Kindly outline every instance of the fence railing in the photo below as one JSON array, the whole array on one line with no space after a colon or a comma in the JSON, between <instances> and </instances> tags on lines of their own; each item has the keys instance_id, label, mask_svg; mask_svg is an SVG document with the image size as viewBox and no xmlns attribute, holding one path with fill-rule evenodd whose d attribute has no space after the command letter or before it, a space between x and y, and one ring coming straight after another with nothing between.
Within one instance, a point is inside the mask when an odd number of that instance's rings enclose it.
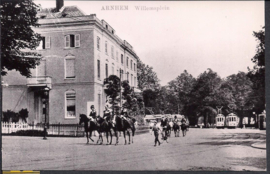
<instances>
[{"instance_id":1,"label":"fence railing","mask_svg":"<svg viewBox=\"0 0 270 174\"><path fill-rule=\"evenodd\" d=\"M60 124L50 124L48 129L47 130L48 135L53 135L58 136L56 135L63 136L84 136L84 127L80 125L76 124L62 124L58 123ZM10 123L6 122L2 122L2 134L9 134L22 130L40 130L40 131L44 130L44 126L40 124L36 124L20 123L16 123L12 122Z\"/></svg>"}]
</instances>

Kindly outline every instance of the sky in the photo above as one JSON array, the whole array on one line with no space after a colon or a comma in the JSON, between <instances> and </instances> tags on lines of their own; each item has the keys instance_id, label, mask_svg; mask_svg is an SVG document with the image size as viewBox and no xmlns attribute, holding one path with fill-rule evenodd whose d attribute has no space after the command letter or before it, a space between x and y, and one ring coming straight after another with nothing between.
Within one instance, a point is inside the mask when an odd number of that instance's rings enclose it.
<instances>
[{"instance_id":1,"label":"sky","mask_svg":"<svg viewBox=\"0 0 270 174\"><path fill-rule=\"evenodd\" d=\"M121 39L126 40L131 44L142 62L152 67L160 80L160 85L165 85L186 70L195 77L197 77L209 68L216 72L222 78L238 73L239 71L248 72L247 67L253 68L253 64L251 58L255 55L257 42L253 35L253 31L258 31L265 25L264 8L264 1L64 1L65 6L75 5L87 15L94 14L101 20L103 19L111 25ZM35 0L34 3L41 4L42 8L55 7L56 2L54 0L46 1ZM125 10L106 10L106 6L125 6ZM149 10L150 7L157 9L158 6L160 10ZM148 10L141 10L147 8Z\"/></svg>"}]
</instances>

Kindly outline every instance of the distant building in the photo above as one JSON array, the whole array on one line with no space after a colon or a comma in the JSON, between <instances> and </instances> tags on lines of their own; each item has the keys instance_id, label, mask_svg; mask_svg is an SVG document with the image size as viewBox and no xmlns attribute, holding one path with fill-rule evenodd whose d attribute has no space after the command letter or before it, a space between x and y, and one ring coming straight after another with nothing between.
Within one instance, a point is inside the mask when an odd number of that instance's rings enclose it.
<instances>
[{"instance_id":1,"label":"distant building","mask_svg":"<svg viewBox=\"0 0 270 174\"><path fill-rule=\"evenodd\" d=\"M35 29L36 32L41 34L43 38L38 51L43 57L38 67L32 70L32 77L28 78L21 76L17 71L10 71L7 76L3 76L3 81L10 86L3 87L3 111L9 110L18 111L23 108L27 108L29 112L28 122L32 122L39 123L44 122L44 88L49 86L49 106L47 110L49 114L49 122L54 123L71 124L78 123L79 119L79 114L89 114L91 105L94 105L98 114L103 115L103 112L106 98L103 86L103 79L112 74L119 76L119 69L125 70L121 80L129 80L131 87L137 87L137 61L138 57L133 48L128 42L119 38L116 34L116 32L106 21L97 19L96 14L86 15L75 6L69 6L65 7L63 0L57 0L56 8L40 9L38 14L39 18L40 27Z\"/></svg>"}]
</instances>

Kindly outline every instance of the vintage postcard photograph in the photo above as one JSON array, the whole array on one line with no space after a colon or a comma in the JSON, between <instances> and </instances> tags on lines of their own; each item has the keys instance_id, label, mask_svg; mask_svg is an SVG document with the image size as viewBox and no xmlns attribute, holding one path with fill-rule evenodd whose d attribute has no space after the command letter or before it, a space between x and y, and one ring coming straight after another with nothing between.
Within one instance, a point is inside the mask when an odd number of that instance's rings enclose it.
<instances>
[{"instance_id":1,"label":"vintage postcard photograph","mask_svg":"<svg viewBox=\"0 0 270 174\"><path fill-rule=\"evenodd\" d=\"M2 171L16 170L37 171L43 170L102 171L267 171L266 142L265 62L265 1L111 1L31 0L3 0L0 7L1 13L1 57L2 115L1 119L2 141Z\"/></svg>"}]
</instances>

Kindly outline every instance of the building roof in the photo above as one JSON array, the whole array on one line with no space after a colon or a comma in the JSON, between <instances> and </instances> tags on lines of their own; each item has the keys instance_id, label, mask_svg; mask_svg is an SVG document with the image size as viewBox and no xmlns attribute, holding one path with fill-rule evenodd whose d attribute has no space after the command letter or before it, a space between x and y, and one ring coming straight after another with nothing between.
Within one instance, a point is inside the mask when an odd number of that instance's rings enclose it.
<instances>
[{"instance_id":1,"label":"building roof","mask_svg":"<svg viewBox=\"0 0 270 174\"><path fill-rule=\"evenodd\" d=\"M48 8L40 9L39 13L38 11L38 15L41 19L48 18L56 18L73 17L83 16L85 15L79 8L75 6L63 6L57 13L56 8Z\"/></svg>"}]
</instances>

